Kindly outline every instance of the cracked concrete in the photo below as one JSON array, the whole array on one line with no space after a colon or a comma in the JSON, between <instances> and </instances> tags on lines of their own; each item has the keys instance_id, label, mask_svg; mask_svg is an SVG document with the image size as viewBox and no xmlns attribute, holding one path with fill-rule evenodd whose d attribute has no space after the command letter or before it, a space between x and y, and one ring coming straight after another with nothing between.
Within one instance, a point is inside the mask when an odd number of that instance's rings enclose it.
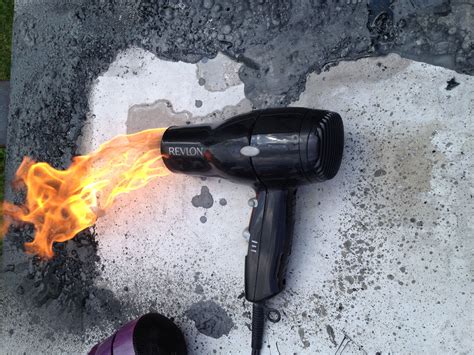
<instances>
[{"instance_id":1,"label":"cracked concrete","mask_svg":"<svg viewBox=\"0 0 474 355\"><path fill-rule=\"evenodd\" d=\"M171 1L163 8L143 1L133 6L116 3L83 6L81 2L33 4L17 1L8 152L8 172L10 177L25 154L64 168L76 152L88 152L116 134L169 125L218 121L253 108L287 104L329 109L341 113L347 129L345 155L339 175L332 181L300 189L297 204L298 210L288 289L269 303L283 315L278 324L268 322L265 353L468 353L472 347L472 321L468 310L472 308L472 197L472 117L474 90L472 75L472 31L468 26L472 8L464 2L430 0L393 3L378 2L332 5L250 2L239 5L204 1L201 7ZM251 189L221 180L170 175L131 195L122 197L92 230L54 248L59 257L48 263L24 255L20 246L31 234L31 229L11 230L4 244L2 323L1 353L83 353L125 321L152 310L174 317L185 333L192 353L247 353L249 340L250 305L243 300L243 264L247 243L241 235L251 213L246 201L254 195ZM405 59L396 56L332 63L391 52L450 68L458 72ZM192 200L206 186L213 200L210 208L193 207ZM194 311L203 307L209 310L210 329L202 326ZM7 198L22 200L7 189ZM459 85L446 89L453 78Z\"/></svg>"}]
</instances>

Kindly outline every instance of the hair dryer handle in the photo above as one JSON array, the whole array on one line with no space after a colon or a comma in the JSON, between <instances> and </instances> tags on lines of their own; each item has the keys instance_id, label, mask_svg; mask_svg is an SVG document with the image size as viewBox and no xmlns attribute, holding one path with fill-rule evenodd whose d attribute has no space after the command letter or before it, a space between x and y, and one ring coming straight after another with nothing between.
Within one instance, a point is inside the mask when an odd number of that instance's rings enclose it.
<instances>
[{"instance_id":1,"label":"hair dryer handle","mask_svg":"<svg viewBox=\"0 0 474 355\"><path fill-rule=\"evenodd\" d=\"M245 267L245 291L247 300L254 302L260 302L277 294L284 288L287 263L291 250L294 221L294 210L296 190L294 188L274 189L257 190L257 203L252 212L249 229L249 245Z\"/></svg>"}]
</instances>

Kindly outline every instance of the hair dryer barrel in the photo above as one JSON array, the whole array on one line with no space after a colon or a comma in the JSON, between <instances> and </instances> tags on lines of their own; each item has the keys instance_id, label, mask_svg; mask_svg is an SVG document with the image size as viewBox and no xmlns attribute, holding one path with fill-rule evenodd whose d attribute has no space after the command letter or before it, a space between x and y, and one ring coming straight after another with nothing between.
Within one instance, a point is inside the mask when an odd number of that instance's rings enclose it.
<instances>
[{"instance_id":1,"label":"hair dryer barrel","mask_svg":"<svg viewBox=\"0 0 474 355\"><path fill-rule=\"evenodd\" d=\"M341 162L343 146L343 124L339 115L328 111L299 108L281 108L255 111L235 117L215 125L194 125L168 128L163 137L161 147L165 164L170 171L203 176L217 176L258 185L271 186L293 186L332 178L338 170Z\"/></svg>"},{"instance_id":2,"label":"hair dryer barrel","mask_svg":"<svg viewBox=\"0 0 474 355\"><path fill-rule=\"evenodd\" d=\"M232 118L216 125L207 124L171 127L166 130L162 138L161 147L164 163L171 172L203 176L216 176L239 181L244 180L252 182L256 180L249 157L241 154L242 147L250 145L249 139L257 114L250 113Z\"/></svg>"}]
</instances>

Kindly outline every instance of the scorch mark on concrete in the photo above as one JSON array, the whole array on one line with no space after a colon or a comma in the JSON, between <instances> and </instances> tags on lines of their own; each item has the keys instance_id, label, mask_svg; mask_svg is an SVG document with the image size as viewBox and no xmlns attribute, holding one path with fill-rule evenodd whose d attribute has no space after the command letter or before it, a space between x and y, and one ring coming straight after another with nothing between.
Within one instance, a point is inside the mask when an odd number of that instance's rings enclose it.
<instances>
[{"instance_id":1,"label":"scorch mark on concrete","mask_svg":"<svg viewBox=\"0 0 474 355\"><path fill-rule=\"evenodd\" d=\"M220 305L213 301L200 301L192 305L186 312L186 316L194 322L196 327L199 332L207 336L217 339L224 335L228 335L234 326L232 319Z\"/></svg>"}]
</instances>

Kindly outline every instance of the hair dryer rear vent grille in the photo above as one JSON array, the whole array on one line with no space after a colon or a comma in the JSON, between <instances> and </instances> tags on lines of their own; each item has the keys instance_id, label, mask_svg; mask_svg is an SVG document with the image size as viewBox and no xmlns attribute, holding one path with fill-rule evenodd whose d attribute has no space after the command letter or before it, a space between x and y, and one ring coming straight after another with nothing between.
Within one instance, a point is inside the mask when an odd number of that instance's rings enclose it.
<instances>
[{"instance_id":1,"label":"hair dryer rear vent grille","mask_svg":"<svg viewBox=\"0 0 474 355\"><path fill-rule=\"evenodd\" d=\"M325 180L330 179L335 176L340 166L342 157L343 145L343 125L342 120L338 114L329 112L320 120L319 127L316 128L315 134L317 135L319 156L314 167L314 172L318 180Z\"/></svg>"}]
</instances>

